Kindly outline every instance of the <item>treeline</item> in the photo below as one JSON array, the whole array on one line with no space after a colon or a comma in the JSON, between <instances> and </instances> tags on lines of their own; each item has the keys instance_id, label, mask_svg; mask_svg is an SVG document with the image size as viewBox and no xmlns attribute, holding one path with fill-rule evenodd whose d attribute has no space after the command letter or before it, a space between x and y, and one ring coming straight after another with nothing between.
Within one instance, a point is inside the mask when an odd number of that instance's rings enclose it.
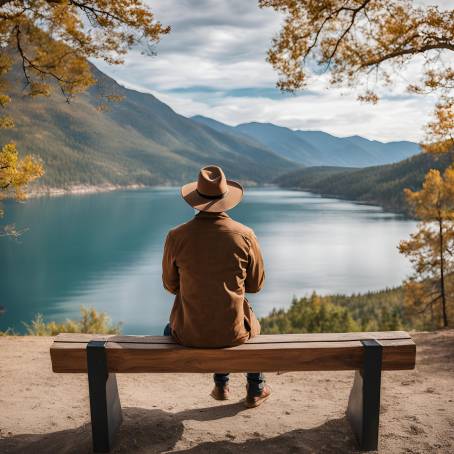
<instances>
[{"instance_id":1,"label":"treeline","mask_svg":"<svg viewBox=\"0 0 454 454\"><path fill-rule=\"evenodd\" d=\"M410 214L409 209L405 201L403 190L407 188L414 190L420 190L426 174L431 169L437 169L443 172L454 160L454 151L439 154L431 153L425 153L417 155L403 161L393 164L363 168L364 169L335 167L317 167L303 168L285 175L276 179L275 183L282 187L293 188L341 198L375 204L382 206L385 210Z\"/></svg>"},{"instance_id":2,"label":"treeline","mask_svg":"<svg viewBox=\"0 0 454 454\"><path fill-rule=\"evenodd\" d=\"M379 291L348 295L340 294L321 296L315 292L308 296L293 299L290 309L275 309L267 316L260 319L262 334L342 332L399 330L433 330L436 326L423 314L419 314L405 305L405 291L403 286ZM37 314L32 323L24 323L27 335L44 336L53 336L61 332L119 334L121 330L121 323L112 323L108 315L91 308L81 307L81 318L77 320L69 320L59 323L52 321L46 322L41 314ZM20 335L12 329L0 331L0 335Z\"/></svg>"},{"instance_id":3,"label":"treeline","mask_svg":"<svg viewBox=\"0 0 454 454\"><path fill-rule=\"evenodd\" d=\"M289 309L275 309L267 316L260 319L263 334L331 332L372 331L392 330L425 329L424 322L406 311L404 304L404 291L402 287L379 291L349 295L338 294L322 296L315 292L310 296L294 299Z\"/></svg>"}]
</instances>

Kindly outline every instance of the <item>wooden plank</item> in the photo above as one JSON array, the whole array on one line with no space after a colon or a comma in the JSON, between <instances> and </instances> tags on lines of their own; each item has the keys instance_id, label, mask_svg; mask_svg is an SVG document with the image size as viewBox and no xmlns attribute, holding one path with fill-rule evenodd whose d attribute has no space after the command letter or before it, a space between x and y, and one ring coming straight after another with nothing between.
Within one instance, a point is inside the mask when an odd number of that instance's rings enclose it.
<instances>
[{"instance_id":1,"label":"wooden plank","mask_svg":"<svg viewBox=\"0 0 454 454\"><path fill-rule=\"evenodd\" d=\"M152 344L177 344L171 336L149 336L145 335L141 336L111 335L76 333L60 333L54 338L54 342L72 342L79 343L83 342L87 343L91 340L100 340L120 342L126 342Z\"/></svg>"},{"instance_id":2,"label":"wooden plank","mask_svg":"<svg viewBox=\"0 0 454 454\"><path fill-rule=\"evenodd\" d=\"M50 353L53 372L60 373L72 373L87 372L86 351L86 343L60 343L54 342L50 349Z\"/></svg>"},{"instance_id":3,"label":"wooden plank","mask_svg":"<svg viewBox=\"0 0 454 454\"><path fill-rule=\"evenodd\" d=\"M416 345L412 339L408 340L385 340L379 341L383 348L383 355L382 360L383 366L383 370L410 370L415 368L416 362Z\"/></svg>"},{"instance_id":4,"label":"wooden plank","mask_svg":"<svg viewBox=\"0 0 454 454\"><path fill-rule=\"evenodd\" d=\"M325 342L248 344L222 349L197 349L184 347L176 344L145 344L122 342L108 342L107 353L109 371L127 373L180 372L206 372L225 371L236 372L259 371L267 372L278 371L304 371L355 370L361 367L364 350L360 341ZM61 342L53 343L51 354L54 372L86 372L85 343ZM383 370L414 369L416 347L411 339L384 340L379 341L383 346Z\"/></svg>"},{"instance_id":5,"label":"wooden plank","mask_svg":"<svg viewBox=\"0 0 454 454\"><path fill-rule=\"evenodd\" d=\"M293 334L267 335L261 335L249 340L247 344L254 343L276 343L299 342L334 342L360 340L371 339L381 340L392 339L411 339L411 336L407 332L401 331L388 331L386 332L361 332L339 333L315 333Z\"/></svg>"},{"instance_id":6,"label":"wooden plank","mask_svg":"<svg viewBox=\"0 0 454 454\"><path fill-rule=\"evenodd\" d=\"M251 339L246 344L287 343L292 342L333 342L372 339L380 340L391 339L411 339L411 337L406 331L387 331L385 332L362 332L340 333L317 333L295 334L269 335L261 335ZM170 336L133 336L111 335L105 335L70 333L63 333L55 336L55 342L87 342L91 340L105 340L110 342L164 344L175 344L175 342Z\"/></svg>"}]
</instances>

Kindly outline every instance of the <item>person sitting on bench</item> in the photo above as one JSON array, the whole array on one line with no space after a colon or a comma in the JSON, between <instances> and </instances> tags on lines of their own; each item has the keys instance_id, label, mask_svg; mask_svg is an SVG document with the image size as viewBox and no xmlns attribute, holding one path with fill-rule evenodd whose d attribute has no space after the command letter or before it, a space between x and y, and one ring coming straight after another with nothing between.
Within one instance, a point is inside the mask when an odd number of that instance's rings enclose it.
<instances>
[{"instance_id":1,"label":"person sitting on bench","mask_svg":"<svg viewBox=\"0 0 454 454\"><path fill-rule=\"evenodd\" d=\"M185 346L204 348L219 348L239 345L260 333L260 325L244 293L255 293L260 291L264 283L264 265L259 245L253 230L233 220L225 213L242 201L243 189L238 182L227 180L221 167L212 165L201 168L197 182L187 183L181 189L182 198L198 212L192 220L170 230L165 242L162 266L164 287L176 297L164 335L170 335L179 343ZM250 408L258 406L270 396L272 390L265 383L265 376L259 372L248 372L246 406ZM229 395L229 372L214 373L215 386L210 394L215 400L227 400Z\"/></svg>"}]
</instances>

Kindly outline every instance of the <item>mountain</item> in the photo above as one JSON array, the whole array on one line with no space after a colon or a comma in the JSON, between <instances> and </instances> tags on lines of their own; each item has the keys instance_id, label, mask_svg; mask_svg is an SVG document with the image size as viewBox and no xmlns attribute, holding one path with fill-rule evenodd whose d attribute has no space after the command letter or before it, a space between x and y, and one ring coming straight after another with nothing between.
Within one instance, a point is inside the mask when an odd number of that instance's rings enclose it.
<instances>
[{"instance_id":1,"label":"mountain","mask_svg":"<svg viewBox=\"0 0 454 454\"><path fill-rule=\"evenodd\" d=\"M313 167L300 169L278 177L275 181L279 186L304 190L337 197L380 205L386 210L409 214L406 205L403 192L404 188L409 188L413 190L420 190L425 176L429 169L436 169L443 171L454 162L454 151L446 153L436 154L422 153L397 163L360 169L355 168L329 167Z\"/></svg>"},{"instance_id":2,"label":"mountain","mask_svg":"<svg viewBox=\"0 0 454 454\"><path fill-rule=\"evenodd\" d=\"M222 123L202 116L196 116L192 119L215 130L236 135L243 138L247 136L254 140L256 144L260 144L280 155L300 165L309 166L342 166L363 167L397 162L420 152L419 145L415 143L406 141L391 142L387 143L369 140L359 136L340 138L321 131L310 131L294 130L269 123L259 123L255 122L240 124L234 127Z\"/></svg>"},{"instance_id":3,"label":"mountain","mask_svg":"<svg viewBox=\"0 0 454 454\"><path fill-rule=\"evenodd\" d=\"M384 143L376 140L370 140L360 136L357 135L348 137L344 139L360 147L369 149L371 153L374 153L378 156L382 156L384 160L388 160L388 163L396 162L407 158L421 152L419 145L413 142L407 141L396 141Z\"/></svg>"},{"instance_id":4,"label":"mountain","mask_svg":"<svg viewBox=\"0 0 454 454\"><path fill-rule=\"evenodd\" d=\"M201 166L214 163L221 165L230 177L248 182L263 183L295 167L293 163L275 153L259 143L250 139L220 132L178 114L151 94L142 93L122 87L109 77L93 67L93 71L98 84L87 92L78 96L68 104L62 96L53 95L49 98L22 96L19 86L13 94L13 102L8 110L15 120L16 126L15 130L0 130L1 144L13 139L22 153L32 153L41 157L44 162L46 173L38 184L53 187L65 187L78 184L102 185L107 183L120 185L135 184L154 185L177 184L194 178ZM123 97L122 102L112 103L108 111L99 112L100 94L113 94ZM23 80L22 72L17 67L9 74L12 78Z\"/></svg>"},{"instance_id":5,"label":"mountain","mask_svg":"<svg viewBox=\"0 0 454 454\"><path fill-rule=\"evenodd\" d=\"M191 116L191 120L208 127L218 132L235 137L243 142L246 142L250 145L254 147L265 148L270 152L279 155L279 154L274 152L267 146L250 135L244 134L236 127L231 126L210 118L199 115ZM299 166L301 165L288 157L284 158L293 164L292 167L295 167L295 163Z\"/></svg>"},{"instance_id":6,"label":"mountain","mask_svg":"<svg viewBox=\"0 0 454 454\"><path fill-rule=\"evenodd\" d=\"M199 123L207 126L219 132L232 134L235 135L239 135L238 131L235 127L231 126L210 118L200 115L196 115L191 117L191 119ZM249 136L243 134L243 137L248 138L252 140Z\"/></svg>"}]
</instances>

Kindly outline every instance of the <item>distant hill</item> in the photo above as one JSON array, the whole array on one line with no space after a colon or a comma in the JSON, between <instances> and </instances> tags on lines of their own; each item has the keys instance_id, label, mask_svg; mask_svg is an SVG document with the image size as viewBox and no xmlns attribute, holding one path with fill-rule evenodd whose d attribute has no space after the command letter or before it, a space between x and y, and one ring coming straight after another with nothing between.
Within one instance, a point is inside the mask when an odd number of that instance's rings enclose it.
<instances>
[{"instance_id":1,"label":"distant hill","mask_svg":"<svg viewBox=\"0 0 454 454\"><path fill-rule=\"evenodd\" d=\"M220 132L232 134L242 138L249 137L259 144L296 163L306 166L342 166L361 167L392 163L405 159L420 152L419 144L407 141L387 142L372 141L359 136L340 138L321 131L310 131L294 130L268 123L244 123L233 127L203 116L194 116L192 119L211 128Z\"/></svg>"},{"instance_id":2,"label":"distant hill","mask_svg":"<svg viewBox=\"0 0 454 454\"><path fill-rule=\"evenodd\" d=\"M77 97L68 105L62 96L32 98L23 96L16 90L10 111L16 122L16 130L0 130L1 143L12 139L17 142L20 151L36 154L43 159L47 173L38 184L53 187L64 187L81 184L99 185L108 183L121 185L134 184L154 185L177 184L194 178L198 169L204 165L215 163L221 165L231 178L254 183L268 182L278 175L295 167L293 163L269 150L261 144L250 139L222 133L178 114L151 94L142 93L122 87L112 79L93 67L94 74L100 85ZM123 96L123 101L112 104L109 112L98 112L100 92ZM22 80L22 73L17 67L10 77Z\"/></svg>"},{"instance_id":3,"label":"distant hill","mask_svg":"<svg viewBox=\"0 0 454 454\"><path fill-rule=\"evenodd\" d=\"M98 84L87 92L78 96L68 104L62 96L54 95L49 98L22 96L20 85L13 94L14 100L9 110L16 123L15 130L0 130L1 144L14 139L22 153L32 153L41 157L47 172L37 185L58 188L64 188L74 185L121 185L140 184L148 186L178 184L193 178L201 166L214 163L221 165L231 178L252 184L269 183L277 177L303 165L310 166L322 165L359 167L377 163L396 161L418 151L418 146L410 142L383 143L358 137L339 138L318 131L295 131L270 124L250 123L232 127L208 118L198 116L190 119L178 114L152 95L124 88L93 66L93 71ZM101 94L113 94L123 97L122 102L112 103L109 112L98 111ZM23 82L21 69L16 67L8 76Z\"/></svg>"},{"instance_id":4,"label":"distant hill","mask_svg":"<svg viewBox=\"0 0 454 454\"><path fill-rule=\"evenodd\" d=\"M408 214L408 210L404 199L403 189L408 188L415 190L420 189L425 175L429 169L438 169L442 171L454 162L454 151L448 153L436 154L428 154L422 153L397 163L381 166L368 167L363 169L335 167L321 167L303 168L278 177L274 182L283 187L294 188L319 193L324 195L333 196L380 205L386 210L400 212Z\"/></svg>"}]
</instances>

